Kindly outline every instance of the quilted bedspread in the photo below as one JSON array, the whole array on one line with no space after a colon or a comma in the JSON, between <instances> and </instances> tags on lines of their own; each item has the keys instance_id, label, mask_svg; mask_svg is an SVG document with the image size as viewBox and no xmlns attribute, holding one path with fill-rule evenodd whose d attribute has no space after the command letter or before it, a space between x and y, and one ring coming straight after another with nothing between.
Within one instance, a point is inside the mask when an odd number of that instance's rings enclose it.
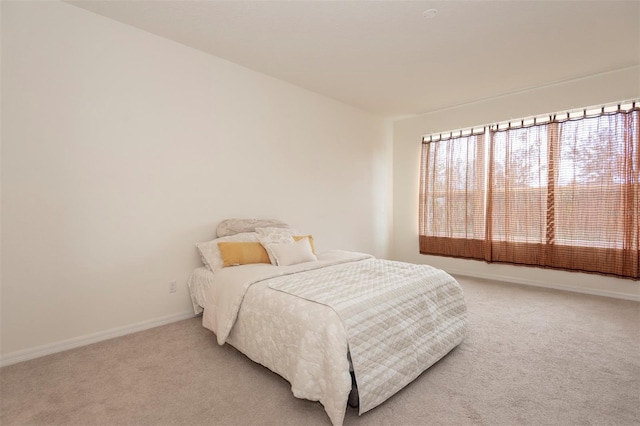
<instances>
[{"instance_id":1,"label":"quilted bedspread","mask_svg":"<svg viewBox=\"0 0 640 426\"><path fill-rule=\"evenodd\" d=\"M343 423L351 381L346 353L350 350L359 387L361 413L376 406L416 377L459 343L465 334L466 310L461 288L454 279L442 271L430 267L378 260L369 255L340 251L320 253L318 261L284 267L260 264L226 268L208 276L205 293L203 325L215 333L219 344L230 343L250 358L282 376L290 382L293 394L297 397L321 402L333 424L337 426ZM351 303L338 300L342 290L366 302L361 309ZM410 318L398 311L402 299L411 299ZM415 275L421 277L421 291L409 284ZM404 282L403 290L392 290L393 283ZM403 334L387 332L392 328L408 330ZM370 293L367 289L382 284L382 289ZM368 323L361 335L357 323ZM398 377L391 371L399 367L404 371ZM400 297L395 303L388 300L391 294ZM391 327L393 321L400 321ZM413 325L417 317L422 317Z\"/></svg>"},{"instance_id":2,"label":"quilted bedspread","mask_svg":"<svg viewBox=\"0 0 640 426\"><path fill-rule=\"evenodd\" d=\"M359 392L361 414L377 406L404 387L464 339L466 324L466 308L460 286L445 272L429 266L375 259L369 259L358 262L336 265L295 275L276 278L269 281L269 287L315 302L329 306L336 311L344 325Z\"/></svg>"}]
</instances>

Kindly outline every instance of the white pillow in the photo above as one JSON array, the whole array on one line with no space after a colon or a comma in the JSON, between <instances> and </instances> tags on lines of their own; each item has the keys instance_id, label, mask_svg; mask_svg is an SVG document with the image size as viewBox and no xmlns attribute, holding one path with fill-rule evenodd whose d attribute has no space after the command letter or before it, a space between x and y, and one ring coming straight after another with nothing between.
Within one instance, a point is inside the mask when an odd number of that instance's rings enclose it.
<instances>
[{"instance_id":1,"label":"white pillow","mask_svg":"<svg viewBox=\"0 0 640 426\"><path fill-rule=\"evenodd\" d=\"M317 257L313 253L311 247L307 238L306 238L296 242L280 244L271 244L271 248L274 254L277 265L282 266L294 265L295 264L317 260Z\"/></svg>"},{"instance_id":2,"label":"white pillow","mask_svg":"<svg viewBox=\"0 0 640 426\"><path fill-rule=\"evenodd\" d=\"M218 245L218 242L258 242L258 235L254 232L250 232L248 233L241 233L229 236L219 238L206 242L196 244L203 262L207 268L214 272L223 268L224 264L222 258Z\"/></svg>"},{"instance_id":3,"label":"white pillow","mask_svg":"<svg viewBox=\"0 0 640 426\"><path fill-rule=\"evenodd\" d=\"M270 245L277 244L282 244L294 242L292 230L272 227L264 227L262 228L256 228L256 233L260 242L268 253L272 265L277 265L276 259Z\"/></svg>"}]
</instances>

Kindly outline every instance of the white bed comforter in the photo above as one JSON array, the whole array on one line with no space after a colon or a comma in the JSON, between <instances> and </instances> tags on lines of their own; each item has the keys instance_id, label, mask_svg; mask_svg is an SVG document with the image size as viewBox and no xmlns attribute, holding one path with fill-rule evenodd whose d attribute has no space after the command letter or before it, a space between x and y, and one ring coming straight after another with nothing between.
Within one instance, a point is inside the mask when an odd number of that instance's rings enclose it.
<instances>
[{"instance_id":1,"label":"white bed comforter","mask_svg":"<svg viewBox=\"0 0 640 426\"><path fill-rule=\"evenodd\" d=\"M297 282L306 276L323 274L336 264L362 265L374 259L369 255L340 251L332 251L319 255L319 261L284 267L276 267L264 264L248 265L224 269L208 277L208 287L205 293L203 325L215 333L219 344L228 342L252 359L284 377L290 382L293 394L297 397L321 402L333 425L342 425L351 385L347 355L349 349L345 325L334 309L322 303L314 303L286 292L269 288L269 283L278 280L286 280L286 276L295 277ZM451 328L451 318L439 319L436 306L445 297L461 300L464 307L461 289L454 279L440 271L451 280L445 285L439 280L439 290L430 294L437 301L426 309L435 327L446 331L431 335L429 344L437 346L428 362L417 363L411 380L457 345L463 338L466 308L456 316L461 323ZM378 404L389 396L376 396L375 400L382 398L379 402L367 402L361 412Z\"/></svg>"}]
</instances>

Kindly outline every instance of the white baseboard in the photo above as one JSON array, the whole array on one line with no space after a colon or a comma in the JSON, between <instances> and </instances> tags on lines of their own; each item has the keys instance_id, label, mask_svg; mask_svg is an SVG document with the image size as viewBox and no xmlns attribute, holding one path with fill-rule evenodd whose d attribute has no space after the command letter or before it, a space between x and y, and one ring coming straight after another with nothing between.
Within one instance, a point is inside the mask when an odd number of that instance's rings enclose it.
<instances>
[{"instance_id":1,"label":"white baseboard","mask_svg":"<svg viewBox=\"0 0 640 426\"><path fill-rule=\"evenodd\" d=\"M547 283L539 281L510 276L503 276L498 274L476 273L470 274L469 271L460 271L448 270L449 274L487 279L503 282L530 286L547 288L578 293L628 300L640 302L640 294L625 293L598 289L593 289L575 286L570 286L553 283Z\"/></svg>"},{"instance_id":2,"label":"white baseboard","mask_svg":"<svg viewBox=\"0 0 640 426\"><path fill-rule=\"evenodd\" d=\"M28 360L114 338L194 317L193 311L171 315L126 326L95 333L28 349L7 354L0 357L0 367ZM447 272L453 275L467 276L523 285L533 286L600 296L622 299L640 302L640 294L625 293L596 289L547 283L536 280L531 280L517 277L477 272L470 274L468 270L455 270L448 267Z\"/></svg>"},{"instance_id":3,"label":"white baseboard","mask_svg":"<svg viewBox=\"0 0 640 426\"><path fill-rule=\"evenodd\" d=\"M111 329L78 337L40 346L10 353L0 357L0 367L25 361L83 346L141 331L194 317L193 311L183 313L170 315L125 326Z\"/></svg>"}]
</instances>

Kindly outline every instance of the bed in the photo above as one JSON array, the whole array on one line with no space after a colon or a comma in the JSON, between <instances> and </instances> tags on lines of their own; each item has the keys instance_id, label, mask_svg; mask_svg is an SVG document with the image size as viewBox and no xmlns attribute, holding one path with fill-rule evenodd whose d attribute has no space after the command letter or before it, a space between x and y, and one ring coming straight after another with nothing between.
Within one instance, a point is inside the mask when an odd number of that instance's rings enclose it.
<instances>
[{"instance_id":1,"label":"bed","mask_svg":"<svg viewBox=\"0 0 640 426\"><path fill-rule=\"evenodd\" d=\"M224 221L218 227L218 238L198 245L204 265L193 271L188 282L195 313L203 312L203 326L212 331L220 345L230 344L250 358L288 380L295 397L321 402L333 426L342 425L348 402L358 406L360 414L376 407L412 381L461 342L466 334L466 307L461 287L450 275L434 267L377 259L368 254L338 250L315 253L312 236L290 229L285 223L258 220Z\"/></svg>"}]
</instances>

